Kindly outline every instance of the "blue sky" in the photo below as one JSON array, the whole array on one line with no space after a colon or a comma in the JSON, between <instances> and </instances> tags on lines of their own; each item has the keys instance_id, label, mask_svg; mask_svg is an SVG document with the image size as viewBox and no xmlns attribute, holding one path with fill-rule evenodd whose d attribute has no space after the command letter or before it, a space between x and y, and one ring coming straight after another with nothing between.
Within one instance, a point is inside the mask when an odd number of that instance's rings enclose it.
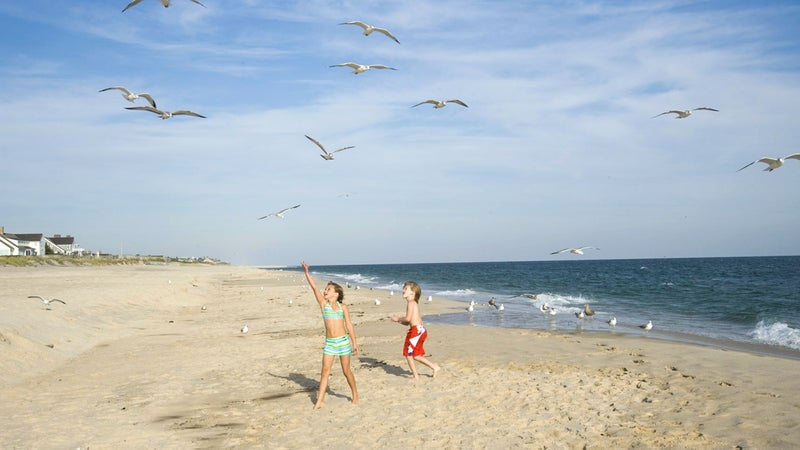
<instances>
[{"instance_id":1,"label":"blue sky","mask_svg":"<svg viewBox=\"0 0 800 450\"><path fill-rule=\"evenodd\" d=\"M790 1L367 1L204 0L207 9L185 0L164 9L157 0L145 0L121 14L128 0L49 1L0 2L0 165L0 223L9 233L71 234L85 248L107 252L215 257L237 264L317 264L574 259L576 254L549 255L563 247L597 246L583 258L800 255L800 160L769 173L761 163L737 172L740 167L763 156L777 157L799 152L796 109L800 99L800 5ZM147 111L132 111L118 91L97 92L118 84L151 95L164 110L190 109L208 118L177 116L165 121ZM378 33L363 37L359 27L339 24L353 19L388 28L400 41L400 45ZM373 70L357 75L333 64L347 62L390 65L398 70ZM714 107L679 121L656 113L702 106ZM462 99L470 108L451 104L441 109L413 105L426 99ZM306 133L331 149L355 145L325 162ZM257 217L300 203L282 219Z\"/></svg>"}]
</instances>

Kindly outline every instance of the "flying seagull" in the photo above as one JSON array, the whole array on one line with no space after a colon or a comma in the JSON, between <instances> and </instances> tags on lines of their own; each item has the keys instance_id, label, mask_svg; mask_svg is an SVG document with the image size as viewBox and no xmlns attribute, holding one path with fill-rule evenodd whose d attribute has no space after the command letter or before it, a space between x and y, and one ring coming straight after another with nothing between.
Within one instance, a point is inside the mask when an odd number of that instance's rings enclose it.
<instances>
[{"instance_id":1,"label":"flying seagull","mask_svg":"<svg viewBox=\"0 0 800 450\"><path fill-rule=\"evenodd\" d=\"M323 159L328 160L333 160L333 153L334 153L348 149L354 148L354 146L349 146L338 149L331 152L327 151L322 144L315 139L307 135L304 136L310 140L314 143L322 150L323 154L320 155Z\"/></svg>"},{"instance_id":2,"label":"flying seagull","mask_svg":"<svg viewBox=\"0 0 800 450\"><path fill-rule=\"evenodd\" d=\"M62 300L55 298L50 299L37 295L30 295L32 296L28 296L28 298L36 298L40 299L42 303L46 306L53 302L59 302L66 305L66 303Z\"/></svg>"},{"instance_id":3,"label":"flying seagull","mask_svg":"<svg viewBox=\"0 0 800 450\"><path fill-rule=\"evenodd\" d=\"M706 110L711 111L718 112L718 110L713 108L705 107L700 107L689 110L673 110L667 111L652 117L653 118L668 114L676 114L675 119L683 119L689 117L693 111L702 110Z\"/></svg>"},{"instance_id":4,"label":"flying seagull","mask_svg":"<svg viewBox=\"0 0 800 450\"><path fill-rule=\"evenodd\" d=\"M261 220L271 216L274 216L278 218L283 219L286 212L292 209L299 208L300 204L294 206L280 210L280 211L268 214L264 216L258 218L257 220Z\"/></svg>"},{"instance_id":5,"label":"flying seagull","mask_svg":"<svg viewBox=\"0 0 800 450\"><path fill-rule=\"evenodd\" d=\"M128 9L140 3L143 0L133 0L121 11L124 12ZM170 6L171 4L170 0L160 0L161 4L166 8ZM196 0L190 0L193 2L201 6L206 7L200 1Z\"/></svg>"},{"instance_id":6,"label":"flying seagull","mask_svg":"<svg viewBox=\"0 0 800 450\"><path fill-rule=\"evenodd\" d=\"M130 102L134 102L137 98L145 98L150 104L154 108L156 108L156 104L152 96L148 93L134 93L124 87L120 86L115 86L102 89L98 92L103 92L114 89L119 90L123 92L122 96Z\"/></svg>"},{"instance_id":7,"label":"flying seagull","mask_svg":"<svg viewBox=\"0 0 800 450\"><path fill-rule=\"evenodd\" d=\"M764 163L768 164L764 171L772 171L782 166L786 159L796 159L800 160L800 153L797 153L778 158L763 157L757 160L752 162L737 170L737 172L742 170L758 162Z\"/></svg>"},{"instance_id":8,"label":"flying seagull","mask_svg":"<svg viewBox=\"0 0 800 450\"><path fill-rule=\"evenodd\" d=\"M590 249L594 249L599 250L598 248L589 246L583 246L585 247L575 248L567 248L557 251L551 253L551 255L563 253L567 252L578 255L582 255L584 254L583 250Z\"/></svg>"},{"instance_id":9,"label":"flying seagull","mask_svg":"<svg viewBox=\"0 0 800 450\"><path fill-rule=\"evenodd\" d=\"M435 109L443 108L447 103L455 103L468 108L468 105L462 101L457 99L445 100L438 100L430 99L419 103L412 106L413 107L428 103L432 104Z\"/></svg>"},{"instance_id":10,"label":"flying seagull","mask_svg":"<svg viewBox=\"0 0 800 450\"><path fill-rule=\"evenodd\" d=\"M352 73L357 74L362 73L370 69L380 69L397 70L397 69L384 65L378 64L368 65L364 65L351 62L336 64L328 67L342 67L346 66L354 69Z\"/></svg>"},{"instance_id":11,"label":"flying seagull","mask_svg":"<svg viewBox=\"0 0 800 450\"><path fill-rule=\"evenodd\" d=\"M142 107L126 107L126 109L131 110L140 110L152 112L159 115L161 119L165 120L170 118L176 115L187 115L202 118L207 118L204 116L191 111L185 110L180 110L172 112L163 111L151 106L144 106Z\"/></svg>"},{"instance_id":12,"label":"flying seagull","mask_svg":"<svg viewBox=\"0 0 800 450\"><path fill-rule=\"evenodd\" d=\"M352 21L348 22L341 23L338 25L356 25L364 29L363 35L368 36L374 31L380 32L393 40L399 44L399 40L394 36L386 29L372 26L360 21Z\"/></svg>"}]
</instances>

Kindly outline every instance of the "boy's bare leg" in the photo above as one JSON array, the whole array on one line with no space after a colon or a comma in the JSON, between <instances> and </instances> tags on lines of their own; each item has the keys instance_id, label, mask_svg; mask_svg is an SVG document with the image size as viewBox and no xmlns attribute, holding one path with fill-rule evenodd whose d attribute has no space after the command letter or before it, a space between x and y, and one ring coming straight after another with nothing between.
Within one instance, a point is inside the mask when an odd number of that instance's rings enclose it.
<instances>
[{"instance_id":1,"label":"boy's bare leg","mask_svg":"<svg viewBox=\"0 0 800 450\"><path fill-rule=\"evenodd\" d=\"M432 369L433 371L432 377L435 378L438 373L441 369L441 367L430 361L426 358L423 356L418 356L414 358L415 360L420 362Z\"/></svg>"},{"instance_id":2,"label":"boy's bare leg","mask_svg":"<svg viewBox=\"0 0 800 450\"><path fill-rule=\"evenodd\" d=\"M412 373L412 381L418 381L419 379L415 363L415 358L411 356L407 356L407 359L409 367Z\"/></svg>"}]
</instances>

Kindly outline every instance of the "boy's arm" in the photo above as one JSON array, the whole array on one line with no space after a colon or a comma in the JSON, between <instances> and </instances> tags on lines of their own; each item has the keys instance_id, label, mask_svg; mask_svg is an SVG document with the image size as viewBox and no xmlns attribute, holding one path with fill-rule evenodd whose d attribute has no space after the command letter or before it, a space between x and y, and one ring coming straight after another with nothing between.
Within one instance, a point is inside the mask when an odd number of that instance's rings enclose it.
<instances>
[{"instance_id":1,"label":"boy's arm","mask_svg":"<svg viewBox=\"0 0 800 450\"><path fill-rule=\"evenodd\" d=\"M412 304L409 302L407 305L406 317L392 316L392 320L395 322L405 325L409 325L411 324L412 314Z\"/></svg>"}]
</instances>

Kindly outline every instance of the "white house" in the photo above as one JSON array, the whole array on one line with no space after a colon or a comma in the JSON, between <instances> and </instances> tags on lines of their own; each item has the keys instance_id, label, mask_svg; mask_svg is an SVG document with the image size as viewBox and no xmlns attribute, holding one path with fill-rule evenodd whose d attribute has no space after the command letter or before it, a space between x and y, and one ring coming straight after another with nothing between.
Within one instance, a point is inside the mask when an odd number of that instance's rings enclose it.
<instances>
[{"instance_id":1,"label":"white house","mask_svg":"<svg viewBox=\"0 0 800 450\"><path fill-rule=\"evenodd\" d=\"M55 254L76 255L83 254L85 250L74 243L75 238L69 235L65 236L61 236L60 234L56 234L53 236L44 238L45 245Z\"/></svg>"},{"instance_id":2,"label":"white house","mask_svg":"<svg viewBox=\"0 0 800 450\"><path fill-rule=\"evenodd\" d=\"M4 228L0 226L0 255L8 255L12 256L19 255L29 256L38 255L44 255L44 241L42 233L17 234L5 233Z\"/></svg>"}]
</instances>

